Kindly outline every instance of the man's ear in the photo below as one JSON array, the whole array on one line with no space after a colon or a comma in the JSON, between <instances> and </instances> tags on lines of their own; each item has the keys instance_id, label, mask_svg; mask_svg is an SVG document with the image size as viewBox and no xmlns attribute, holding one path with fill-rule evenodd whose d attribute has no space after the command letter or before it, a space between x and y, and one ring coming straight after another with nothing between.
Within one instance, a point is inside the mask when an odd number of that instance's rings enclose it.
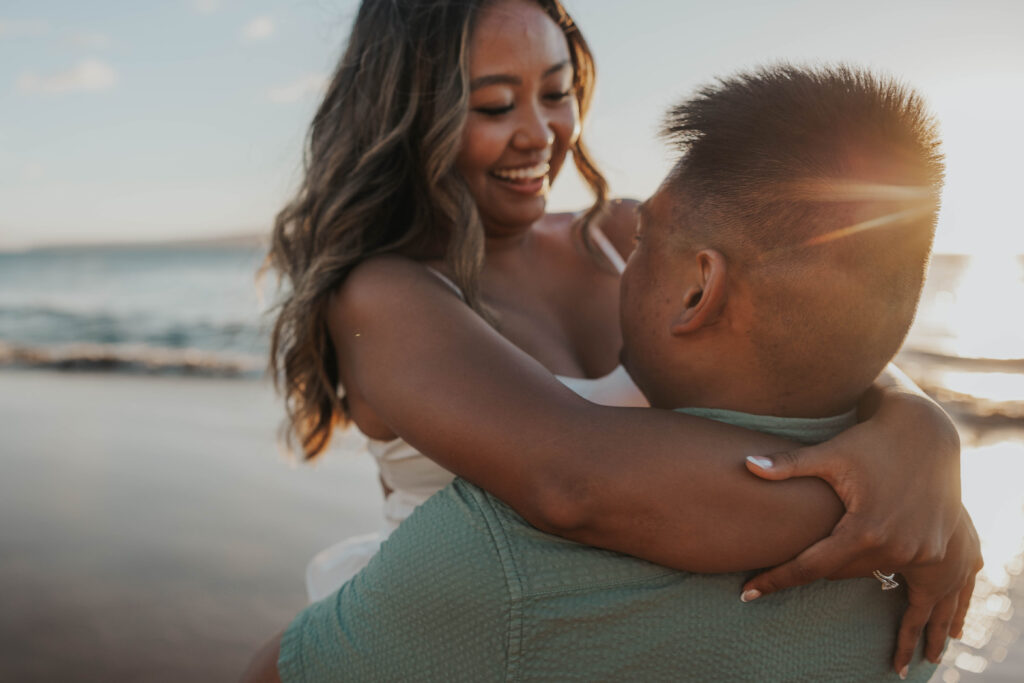
<instances>
[{"instance_id":1,"label":"man's ear","mask_svg":"<svg viewBox=\"0 0 1024 683\"><path fill-rule=\"evenodd\" d=\"M682 308L673 322L670 330L673 335L689 334L713 323L719 316L725 304L728 292L726 259L719 251L712 249L703 249L695 255L696 262L693 281L685 293Z\"/></svg>"}]
</instances>

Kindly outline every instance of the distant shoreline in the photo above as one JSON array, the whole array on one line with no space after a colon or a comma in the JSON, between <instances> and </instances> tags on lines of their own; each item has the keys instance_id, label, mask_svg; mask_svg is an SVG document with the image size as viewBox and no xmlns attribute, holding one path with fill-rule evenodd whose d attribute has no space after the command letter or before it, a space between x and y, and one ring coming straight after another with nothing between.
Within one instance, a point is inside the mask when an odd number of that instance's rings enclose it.
<instances>
[{"instance_id":1,"label":"distant shoreline","mask_svg":"<svg viewBox=\"0 0 1024 683\"><path fill-rule=\"evenodd\" d=\"M202 238L126 241L82 242L61 242L49 244L37 244L20 247L0 246L0 254L20 254L65 251L122 250L126 251L146 249L219 248L266 248L269 244L269 231L256 232L252 231Z\"/></svg>"},{"instance_id":2,"label":"distant shoreline","mask_svg":"<svg viewBox=\"0 0 1024 683\"><path fill-rule=\"evenodd\" d=\"M0 244L0 255L9 255L70 251L79 251L122 250L181 249L256 248L265 249L269 247L270 229L225 234L209 237L197 237L177 239L137 240L121 240L89 242L60 242L11 246ZM960 252L934 252L932 259L967 259L980 255ZM1019 259L1024 259L1024 252L1016 255Z\"/></svg>"}]
</instances>

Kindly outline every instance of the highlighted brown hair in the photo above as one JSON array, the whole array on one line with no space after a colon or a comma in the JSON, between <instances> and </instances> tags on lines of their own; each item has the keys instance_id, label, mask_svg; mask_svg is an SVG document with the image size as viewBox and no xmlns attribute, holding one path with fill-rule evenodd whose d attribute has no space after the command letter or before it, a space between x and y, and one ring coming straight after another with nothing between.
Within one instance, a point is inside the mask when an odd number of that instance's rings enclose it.
<instances>
[{"instance_id":1,"label":"highlighted brown hair","mask_svg":"<svg viewBox=\"0 0 1024 683\"><path fill-rule=\"evenodd\" d=\"M468 109L468 44L474 18L489 0L364 0L359 9L348 44L311 125L304 157L304 179L295 197L277 215L265 268L274 269L287 285L271 334L270 370L287 406L286 443L311 458L325 450L335 425L347 423L348 412L339 394L337 362L326 324L328 299L355 266L376 254L396 253L419 259L439 249L469 305L486 317L477 288L483 262L484 232L475 204L454 166ZM574 70L574 85L582 118L592 100L595 73L594 62L587 44L559 0L535 0L565 34ZM592 250L586 226L605 209L607 185L579 139L572 149L575 166L595 194L595 202L581 219L584 243Z\"/></svg>"}]
</instances>

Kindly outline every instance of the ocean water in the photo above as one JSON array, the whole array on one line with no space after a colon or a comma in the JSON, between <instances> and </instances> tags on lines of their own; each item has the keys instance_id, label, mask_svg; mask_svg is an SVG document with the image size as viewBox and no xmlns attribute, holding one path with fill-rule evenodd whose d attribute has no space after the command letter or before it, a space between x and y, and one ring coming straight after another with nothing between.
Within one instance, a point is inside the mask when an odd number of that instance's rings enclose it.
<instances>
[{"instance_id":1,"label":"ocean water","mask_svg":"<svg viewBox=\"0 0 1024 683\"><path fill-rule=\"evenodd\" d=\"M936 255L932 261L915 324L906 342L909 347L947 356L976 359L1021 360L1024 355L1024 255L994 254L982 255Z\"/></svg>"},{"instance_id":2,"label":"ocean water","mask_svg":"<svg viewBox=\"0 0 1024 683\"><path fill-rule=\"evenodd\" d=\"M251 374L264 367L270 321L264 314L274 295L272 276L259 286L255 278L264 253L260 247L193 247L142 246L111 248L57 248L0 255L0 363L23 365L221 374Z\"/></svg>"},{"instance_id":3,"label":"ocean water","mask_svg":"<svg viewBox=\"0 0 1024 683\"><path fill-rule=\"evenodd\" d=\"M172 373L258 375L265 365L270 318L266 312L275 295L273 277L258 285L255 276L264 254L259 246L158 246L39 249L22 253L0 253L0 364ZM959 410L1024 418L1024 255L937 256L933 259L916 320L899 359L902 366L930 392L941 395Z\"/></svg>"},{"instance_id":4,"label":"ocean water","mask_svg":"<svg viewBox=\"0 0 1024 683\"><path fill-rule=\"evenodd\" d=\"M1013 254L991 254L983 256L938 255L932 261L916 319L898 358L898 364L923 387L954 411L970 416L1024 419L1024 256Z\"/></svg>"}]
</instances>

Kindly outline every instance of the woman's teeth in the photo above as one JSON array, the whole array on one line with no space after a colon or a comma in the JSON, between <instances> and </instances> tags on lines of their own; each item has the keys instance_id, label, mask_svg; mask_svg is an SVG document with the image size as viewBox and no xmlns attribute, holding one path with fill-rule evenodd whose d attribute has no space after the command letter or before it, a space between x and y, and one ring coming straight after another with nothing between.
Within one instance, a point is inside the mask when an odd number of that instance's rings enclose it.
<instances>
[{"instance_id":1,"label":"woman's teeth","mask_svg":"<svg viewBox=\"0 0 1024 683\"><path fill-rule=\"evenodd\" d=\"M542 178L547 175L550 169L548 162L543 162L534 166L521 168L509 169L496 169L492 171L492 174L501 179L515 181L534 180Z\"/></svg>"}]
</instances>

